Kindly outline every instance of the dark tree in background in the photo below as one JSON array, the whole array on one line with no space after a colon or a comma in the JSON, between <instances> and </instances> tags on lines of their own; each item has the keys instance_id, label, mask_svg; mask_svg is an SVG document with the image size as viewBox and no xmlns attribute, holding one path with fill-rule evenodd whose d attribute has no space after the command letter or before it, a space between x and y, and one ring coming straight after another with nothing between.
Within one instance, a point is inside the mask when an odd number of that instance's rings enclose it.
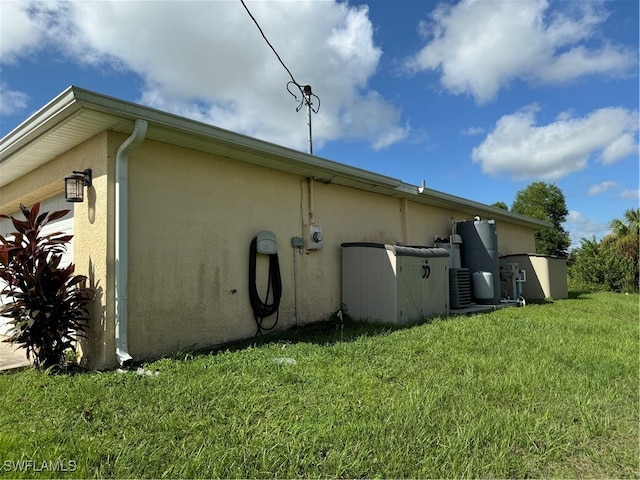
<instances>
[{"instance_id":1,"label":"dark tree in background","mask_svg":"<svg viewBox=\"0 0 640 480\"><path fill-rule=\"evenodd\" d=\"M511 209L512 212L525 215L551 223L552 227L539 230L535 234L536 253L550 255L567 256L570 243L569 235L561 225L566 219L568 212L563 192L555 185L542 182L535 182L517 193Z\"/></svg>"},{"instance_id":2,"label":"dark tree in background","mask_svg":"<svg viewBox=\"0 0 640 480\"><path fill-rule=\"evenodd\" d=\"M508 211L509 209L506 203L501 201L500 201L493 203L491 206L502 209Z\"/></svg>"}]
</instances>

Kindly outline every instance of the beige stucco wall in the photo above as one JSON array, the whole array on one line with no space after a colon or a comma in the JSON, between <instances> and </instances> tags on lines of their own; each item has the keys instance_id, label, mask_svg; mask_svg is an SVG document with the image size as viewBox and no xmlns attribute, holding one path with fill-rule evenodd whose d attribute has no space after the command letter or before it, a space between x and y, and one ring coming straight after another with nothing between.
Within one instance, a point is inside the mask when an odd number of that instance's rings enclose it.
<instances>
[{"instance_id":1,"label":"beige stucco wall","mask_svg":"<svg viewBox=\"0 0 640 480\"><path fill-rule=\"evenodd\" d=\"M526 271L526 281L522 285L522 294L525 299L530 300L536 300L548 298L559 299L568 299L567 271L566 258L542 255L513 254L507 257L503 261L518 263L519 267Z\"/></svg>"},{"instance_id":2,"label":"beige stucco wall","mask_svg":"<svg viewBox=\"0 0 640 480\"><path fill-rule=\"evenodd\" d=\"M525 252L530 253L535 253L535 238L532 229L504 222L497 221L498 247L499 254L502 256Z\"/></svg>"},{"instance_id":3,"label":"beige stucco wall","mask_svg":"<svg viewBox=\"0 0 640 480\"><path fill-rule=\"evenodd\" d=\"M279 328L321 320L339 308L341 299L341 243L359 241L431 245L436 234L448 234L452 217L459 219L468 215L337 185L313 182L313 202L309 202L310 188L306 178L186 149L146 141L129 155L129 350L136 359L175 351L222 343L255 335L256 328L248 296L249 243L261 229L276 233L283 287L279 318ZM507 245L506 252L533 250L532 230L498 223L499 240ZM323 227L324 249L299 253L290 246L291 237L307 237L311 203L314 223ZM259 278L266 278L266 257L259 256ZM296 316L294 288L298 298L298 311ZM265 284L258 289L264 296ZM294 254L296 273L294 286Z\"/></svg>"},{"instance_id":4,"label":"beige stucco wall","mask_svg":"<svg viewBox=\"0 0 640 480\"><path fill-rule=\"evenodd\" d=\"M255 335L256 327L248 295L249 243L261 229L276 233L283 287L278 326L285 328L296 324L294 287L298 295L298 322L319 321L340 307L340 244L345 241L362 240L384 242L396 241L400 226L399 201L339 186L314 182L315 223L323 227L325 239L323 250L295 253L290 243L293 236L306 236L309 219L309 186L306 178L147 141L130 155L129 170L130 201L129 332L130 353L136 357L226 342ZM266 257L260 257L258 278L266 279ZM294 253L297 282L294 286ZM263 283L259 289L263 297L266 287Z\"/></svg>"},{"instance_id":5,"label":"beige stucco wall","mask_svg":"<svg viewBox=\"0 0 640 480\"><path fill-rule=\"evenodd\" d=\"M130 354L137 360L183 350L213 345L253 336L257 332L248 296L249 243L261 229L276 233L283 289L278 328L324 319L341 306L341 243L358 241L432 246L435 235L448 235L452 219L469 218L469 214L332 184L313 182L313 202L307 178L195 151L146 140L129 154L129 250L128 333ZM21 201L28 204L63 192L63 177L72 171L93 168L93 186L87 190L85 203L75 205L75 261L78 273L88 275L96 292L88 338L83 344L84 361L93 369L115 365L114 315L115 199L115 157L118 148L128 136L107 131L0 190L0 213L14 212ZM500 254L532 252L534 248L533 230L497 221ZM293 236L308 238L311 204L314 223L323 227L324 249L295 252L290 243ZM264 295L267 269L265 256L258 256L259 291Z\"/></svg>"}]
</instances>

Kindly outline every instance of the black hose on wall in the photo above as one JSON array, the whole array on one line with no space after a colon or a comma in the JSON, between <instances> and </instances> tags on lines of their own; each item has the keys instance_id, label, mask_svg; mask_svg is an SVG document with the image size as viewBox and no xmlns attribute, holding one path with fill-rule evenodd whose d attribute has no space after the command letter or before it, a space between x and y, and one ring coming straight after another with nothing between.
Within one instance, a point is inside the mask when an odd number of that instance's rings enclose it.
<instances>
[{"instance_id":1,"label":"black hose on wall","mask_svg":"<svg viewBox=\"0 0 640 480\"><path fill-rule=\"evenodd\" d=\"M256 283L257 240L257 237L251 241L250 248L249 277L249 292L250 300L258 330L256 335L262 334L263 331L267 331L273 329L277 324L279 316L279 306L282 293L282 283L277 253L269 254L269 267L267 293L264 301L262 301L258 293ZM265 327L263 323L264 319L276 313L276 318L272 325ZM270 293L272 297L271 303L268 303Z\"/></svg>"}]
</instances>

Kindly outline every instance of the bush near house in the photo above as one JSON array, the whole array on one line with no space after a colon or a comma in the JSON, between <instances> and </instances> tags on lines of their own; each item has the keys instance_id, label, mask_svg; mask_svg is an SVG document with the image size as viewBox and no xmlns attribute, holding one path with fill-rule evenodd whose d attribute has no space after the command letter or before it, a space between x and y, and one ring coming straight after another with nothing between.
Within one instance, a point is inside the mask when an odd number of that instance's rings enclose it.
<instances>
[{"instance_id":1,"label":"bush near house","mask_svg":"<svg viewBox=\"0 0 640 480\"><path fill-rule=\"evenodd\" d=\"M75 352L75 338L86 330L88 314L86 305L92 296L92 290L84 287L86 276L73 274L75 265L61 266L62 256L71 237L57 232L45 235L42 230L47 224L65 216L69 210L40 213L40 204L36 203L31 209L20 205L24 220L2 215L3 218L10 218L16 230L5 238L0 235L0 277L5 285L1 292L11 300L0 308L0 315L10 318L8 322L11 326L8 341L26 349L27 357L33 360L36 367L44 369L63 366L66 353L70 350Z\"/></svg>"}]
</instances>

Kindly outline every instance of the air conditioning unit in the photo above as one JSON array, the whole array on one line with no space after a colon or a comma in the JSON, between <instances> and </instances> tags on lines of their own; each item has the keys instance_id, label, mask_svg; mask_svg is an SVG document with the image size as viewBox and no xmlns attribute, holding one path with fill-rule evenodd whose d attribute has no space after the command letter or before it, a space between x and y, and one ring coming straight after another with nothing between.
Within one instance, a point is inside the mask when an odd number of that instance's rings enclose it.
<instances>
[{"instance_id":1,"label":"air conditioning unit","mask_svg":"<svg viewBox=\"0 0 640 480\"><path fill-rule=\"evenodd\" d=\"M471 278L469 269L465 268L450 268L449 273L450 309L461 309L471 305Z\"/></svg>"}]
</instances>

